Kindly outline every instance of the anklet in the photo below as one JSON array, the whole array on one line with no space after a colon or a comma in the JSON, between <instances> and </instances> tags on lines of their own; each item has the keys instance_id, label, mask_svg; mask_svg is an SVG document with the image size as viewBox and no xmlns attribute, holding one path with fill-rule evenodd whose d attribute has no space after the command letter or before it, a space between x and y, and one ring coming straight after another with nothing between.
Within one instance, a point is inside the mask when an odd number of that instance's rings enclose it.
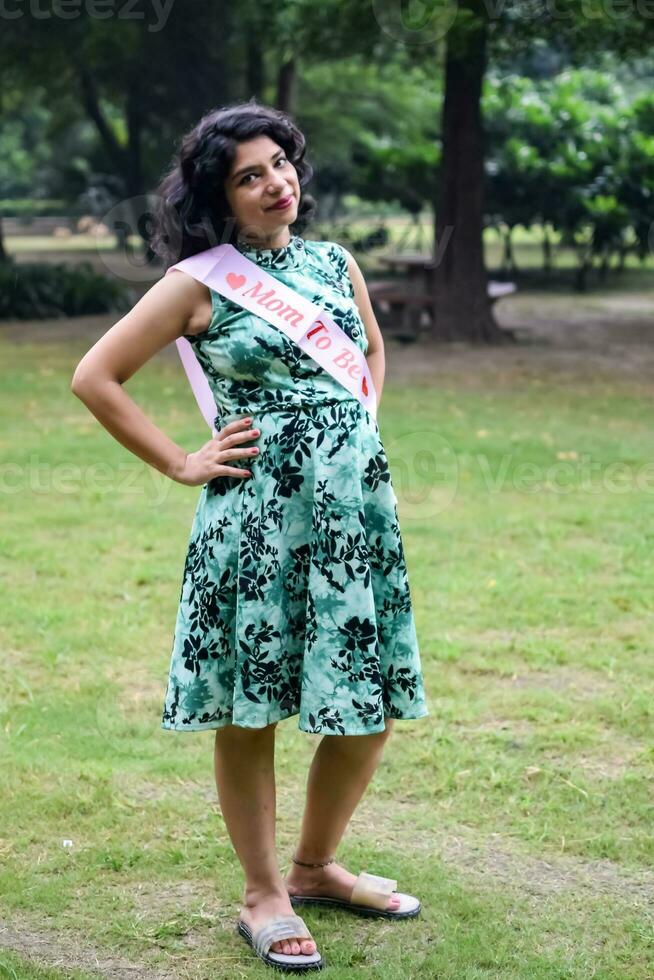
<instances>
[{"instance_id":1,"label":"anklet","mask_svg":"<svg viewBox=\"0 0 654 980\"><path fill-rule=\"evenodd\" d=\"M323 867L332 863L335 861L335 857L332 857L327 861L323 863L307 863L299 860L292 856L292 861L297 864L306 867L314 868L319 867Z\"/></svg>"}]
</instances>

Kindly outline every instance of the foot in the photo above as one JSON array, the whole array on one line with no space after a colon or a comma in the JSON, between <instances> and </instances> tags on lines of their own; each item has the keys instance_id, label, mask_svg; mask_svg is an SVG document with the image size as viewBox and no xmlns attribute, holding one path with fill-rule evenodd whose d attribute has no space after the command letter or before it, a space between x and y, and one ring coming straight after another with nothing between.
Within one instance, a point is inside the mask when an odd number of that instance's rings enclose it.
<instances>
[{"instance_id":1,"label":"foot","mask_svg":"<svg viewBox=\"0 0 654 980\"><path fill-rule=\"evenodd\" d=\"M260 928L266 919L280 915L297 914L291 904L288 893L256 893L246 891L240 911L240 918L246 923L253 933ZM270 947L270 951L287 954L302 954L309 955L316 952L317 948L315 941L297 937L275 941Z\"/></svg>"},{"instance_id":2,"label":"foot","mask_svg":"<svg viewBox=\"0 0 654 980\"><path fill-rule=\"evenodd\" d=\"M293 862L288 873L284 879L289 895L316 895L350 901L352 893L357 876L348 871L343 867L334 862L321 868L306 868ZM386 910L391 911L397 910L400 905L400 900L396 893L389 897Z\"/></svg>"}]
</instances>

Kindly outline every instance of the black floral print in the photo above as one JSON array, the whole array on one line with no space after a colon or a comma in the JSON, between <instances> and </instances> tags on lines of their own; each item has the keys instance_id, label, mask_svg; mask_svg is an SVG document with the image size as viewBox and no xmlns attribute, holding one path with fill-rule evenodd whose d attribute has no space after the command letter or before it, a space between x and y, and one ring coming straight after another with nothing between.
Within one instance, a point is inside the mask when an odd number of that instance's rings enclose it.
<instances>
[{"instance_id":1,"label":"black floral print","mask_svg":"<svg viewBox=\"0 0 654 980\"><path fill-rule=\"evenodd\" d=\"M213 316L206 332L188 336L212 388L218 410L216 425L252 415L260 454L249 462L253 478L221 477L204 484L198 500L185 561L161 725L165 729L188 731L218 728L229 723L255 729L297 714L299 729L312 733L365 734L384 730L384 718L420 718L428 714L396 498L378 425L355 397L274 326L212 291ZM238 248L281 281L325 309L365 353L369 344L356 304L345 253L339 244L292 237L289 245L273 249Z\"/></svg>"}]
</instances>

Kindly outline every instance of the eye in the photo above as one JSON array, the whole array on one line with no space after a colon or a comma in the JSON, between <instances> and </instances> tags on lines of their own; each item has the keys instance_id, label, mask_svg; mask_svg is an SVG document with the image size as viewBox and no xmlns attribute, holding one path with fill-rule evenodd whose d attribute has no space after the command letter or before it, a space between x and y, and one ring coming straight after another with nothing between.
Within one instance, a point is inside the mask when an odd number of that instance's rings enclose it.
<instances>
[{"instance_id":1,"label":"eye","mask_svg":"<svg viewBox=\"0 0 654 980\"><path fill-rule=\"evenodd\" d=\"M246 174L240 182L241 185L245 183L251 176L257 176L254 174ZM287 159L283 156L282 156L277 159L275 164L282 163L286 163Z\"/></svg>"}]
</instances>

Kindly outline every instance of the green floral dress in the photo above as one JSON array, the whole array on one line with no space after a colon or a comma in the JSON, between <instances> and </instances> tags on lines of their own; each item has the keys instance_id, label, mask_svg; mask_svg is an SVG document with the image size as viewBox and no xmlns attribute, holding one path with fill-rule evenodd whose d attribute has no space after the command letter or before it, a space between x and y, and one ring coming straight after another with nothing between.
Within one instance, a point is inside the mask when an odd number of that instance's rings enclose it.
<instances>
[{"instance_id":1,"label":"green floral dress","mask_svg":"<svg viewBox=\"0 0 654 980\"><path fill-rule=\"evenodd\" d=\"M415 719L428 714L395 494L377 423L356 398L277 328L212 290L213 315L207 331L187 336L209 381L219 412L214 423L218 429L237 418L251 417L261 434L243 445L258 445L257 458L237 458L229 465L252 469L253 477L214 477L202 487L192 525L182 582L161 727L181 731L213 729L229 724L255 729L297 714L299 729L310 733L365 734L383 731L385 717ZM339 244L293 236L287 246L265 250L238 245L241 252L282 282L325 309L365 353L369 344L356 304L345 253Z\"/></svg>"}]
</instances>

